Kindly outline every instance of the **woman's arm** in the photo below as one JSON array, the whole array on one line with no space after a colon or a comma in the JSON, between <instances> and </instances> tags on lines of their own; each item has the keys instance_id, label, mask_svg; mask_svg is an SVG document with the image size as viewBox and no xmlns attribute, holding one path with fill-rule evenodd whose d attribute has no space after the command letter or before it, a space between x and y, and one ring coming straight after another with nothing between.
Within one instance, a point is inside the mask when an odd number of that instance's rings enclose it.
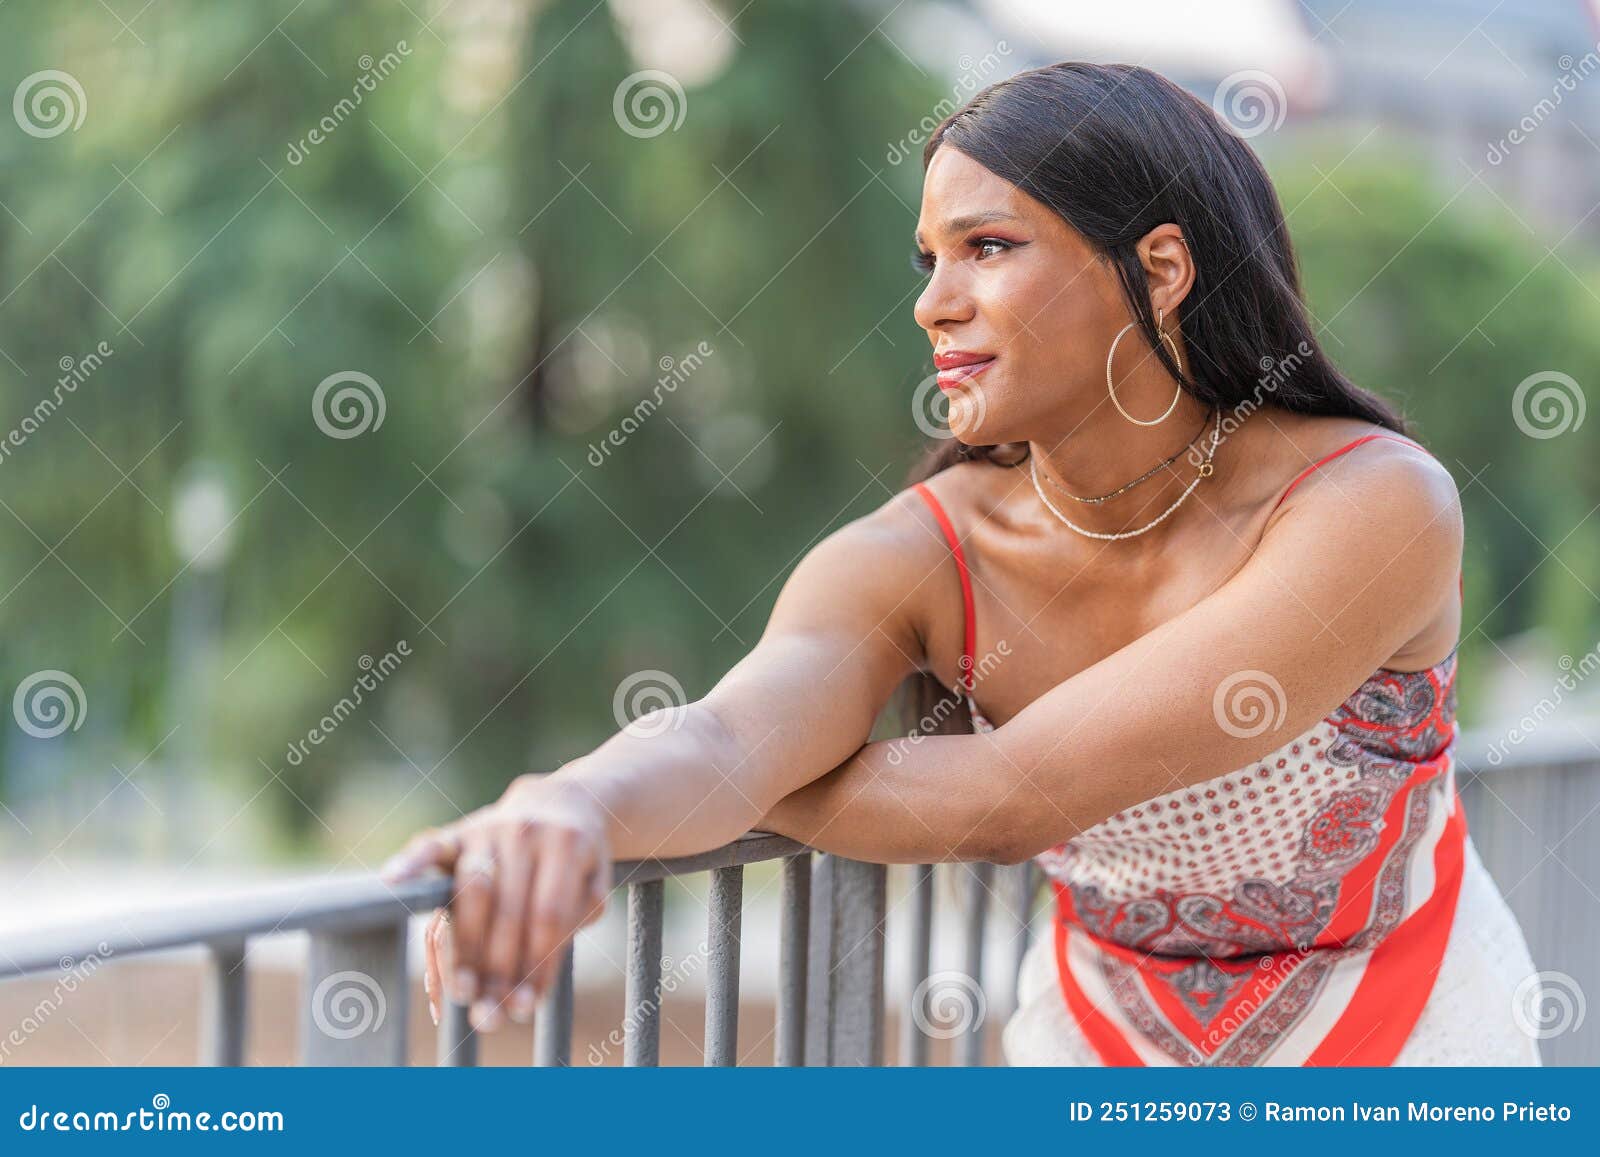
<instances>
[{"instance_id":1,"label":"woman's arm","mask_svg":"<svg viewBox=\"0 0 1600 1157\"><path fill-rule=\"evenodd\" d=\"M684 856L720 846L747 832L783 797L842 763L865 742L889 695L922 661L918 611L924 581L933 583L927 595L950 600L955 579L943 541L921 501L908 490L827 538L807 554L785 584L758 644L700 701L652 712L553 774L519 776L498 802L450 824L421 834L384 867L393 881L436 867L455 874L458 889L452 907L449 989L458 1000L475 1001L474 1021L492 1028L499 1005L515 990L509 1011L518 1018L531 1012L532 997L548 988L560 949L579 927L599 916L609 886L612 860ZM437 970L436 936L429 936L430 970Z\"/></svg>"},{"instance_id":2,"label":"woman's arm","mask_svg":"<svg viewBox=\"0 0 1600 1157\"><path fill-rule=\"evenodd\" d=\"M1455 485L1443 467L1410 451L1332 463L1320 485L1299 488L1242 570L1188 611L1054 687L992 733L873 743L832 772L784 799L759 825L839 855L890 862L981 859L1014 864L1043 851L1129 806L1251 763L1317 722L1456 600L1463 530Z\"/></svg>"}]
</instances>

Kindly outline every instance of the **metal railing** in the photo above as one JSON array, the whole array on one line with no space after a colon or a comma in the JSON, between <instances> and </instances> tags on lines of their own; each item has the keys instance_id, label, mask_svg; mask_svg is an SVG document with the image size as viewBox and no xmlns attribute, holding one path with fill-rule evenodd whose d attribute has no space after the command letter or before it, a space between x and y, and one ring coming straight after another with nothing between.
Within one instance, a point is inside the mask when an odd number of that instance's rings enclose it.
<instances>
[{"instance_id":1,"label":"metal railing","mask_svg":"<svg viewBox=\"0 0 1600 1157\"><path fill-rule=\"evenodd\" d=\"M813 851L784 837L756 832L701 856L616 864L613 884L628 894L622 1063L641 1067L659 1063L665 881L708 872L704 1060L707 1065L737 1064L744 867L760 862L780 861L779 968L773 1060L778 1065L882 1065L885 1061L885 957L889 868ZM199 944L210 950L203 990L202 1061L214 1065L241 1065L246 1053L247 944L250 938L298 930L309 935L300 1038L302 1063L317 1065L396 1065L406 1063L409 921L448 902L450 879L438 877L391 886L363 876L124 917L110 936L103 922L8 937L0 946L0 979L53 971L92 954L112 958ZM1472 838L1523 927L1537 968L1575 990L1578 1023L1541 1043L1547 1065L1600 1062L1600 1031L1582 1021L1583 994L1600 986L1600 733L1593 728L1517 748L1513 757L1491 762L1492 737L1463 736L1457 767ZM983 986L986 943L1000 943L1011 994L1029 936L1041 872L1033 865L978 864L940 865L959 874L962 972L972 986ZM912 865L903 905L909 922L897 1062L922 1066L930 1061L930 1032L915 1007L930 976L935 908L935 865ZM571 1060L574 1006L573 953L567 946L555 986L535 1016L533 1064L566 1066ZM331 1032L317 1024L317 990L353 973L371 983L390 1013L368 1032ZM438 1035L438 1063L453 1066L477 1064L477 1041L464 1007L447 1004ZM987 1055L984 1016L961 1025L950 1058L959 1065L983 1064ZM1000 937L985 936L992 905L1007 925Z\"/></svg>"},{"instance_id":2,"label":"metal railing","mask_svg":"<svg viewBox=\"0 0 1600 1157\"><path fill-rule=\"evenodd\" d=\"M719 849L691 857L618 863L612 881L628 895L623 1064L644 1067L659 1063L665 883L670 878L708 872L704 1063L717 1066L737 1064L743 878L745 865L781 860L779 969L773 1061L779 1065L880 1065L884 1063L884 972L888 868L813 851L784 837L755 831ZM300 1023L300 1062L309 1065L404 1065L407 1057L409 921L449 902L451 880L442 876L390 885L364 874L308 886L289 886L206 903L126 915L108 936L104 921L10 936L0 947L0 979L55 971L90 956L109 960L199 944L209 950L202 990L201 1061L211 1065L242 1065L246 1054L247 950L250 938L301 931L309 935ZM566 946L556 982L534 1018L534 1065L570 1064L575 1000L573 945ZM911 992L929 975L934 896L934 867L918 866L911 894ZM347 989L346 997L379 1001L386 1014L353 1033L321 1022L326 1010L318 993L348 977L360 977L360 992ZM966 973L979 982L982 972L982 935L995 865L968 865L967 926ZM439 1065L476 1065L479 1044L464 1006L446 1002L438 1036ZM999 868L1018 882L1013 919L1025 942L1028 904L1039 877L1031 864ZM907 1014L902 1061L927 1064L927 1037ZM959 1052L964 1063L982 1063L983 1024L965 1028Z\"/></svg>"}]
</instances>

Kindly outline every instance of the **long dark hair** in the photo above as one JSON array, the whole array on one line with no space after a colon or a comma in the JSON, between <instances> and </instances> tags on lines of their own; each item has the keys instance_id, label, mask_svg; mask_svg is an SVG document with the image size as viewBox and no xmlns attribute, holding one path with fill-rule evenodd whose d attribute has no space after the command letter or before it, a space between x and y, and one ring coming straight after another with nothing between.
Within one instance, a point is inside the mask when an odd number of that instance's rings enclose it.
<instances>
[{"instance_id":1,"label":"long dark hair","mask_svg":"<svg viewBox=\"0 0 1600 1157\"><path fill-rule=\"evenodd\" d=\"M1202 404L1229 413L1268 403L1298 413L1363 419L1409 437L1408 422L1389 403L1349 381L1319 347L1303 298L1298 267L1277 194L1256 154L1200 99L1153 71L1137 66L1064 62L1020 73L986 88L940 124L923 149L924 170L941 144L951 146L1062 216L1115 270L1134 320L1169 374ZM1197 269L1196 280L1181 309L1181 330L1192 373L1185 374L1157 334L1146 275L1134 246L1152 229L1167 221L1179 225ZM950 692L931 674L908 679L901 701L913 727L926 734L969 732L973 727L964 703L950 711ZM963 461L982 460L1009 467L1026 461L1026 445L969 445L948 437L933 440L907 476L907 486Z\"/></svg>"}]
</instances>

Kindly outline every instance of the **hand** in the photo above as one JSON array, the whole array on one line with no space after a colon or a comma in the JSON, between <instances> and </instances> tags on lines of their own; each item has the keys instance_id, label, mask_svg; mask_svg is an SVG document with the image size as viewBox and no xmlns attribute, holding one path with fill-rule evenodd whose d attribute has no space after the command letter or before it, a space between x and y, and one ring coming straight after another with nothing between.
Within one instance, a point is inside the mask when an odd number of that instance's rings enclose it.
<instances>
[{"instance_id":1,"label":"hand","mask_svg":"<svg viewBox=\"0 0 1600 1157\"><path fill-rule=\"evenodd\" d=\"M493 1031L507 1017L526 1023L554 981L562 950L578 930L602 916L611 885L612 865L604 813L592 797L568 780L531 775L515 781L500 800L448 825L420 833L382 867L382 877L394 883L436 868L454 875L455 889L449 916L438 912L428 926L425 983L436 1024L441 991L458 1003L469 1004L472 1024L480 1031Z\"/></svg>"}]
</instances>

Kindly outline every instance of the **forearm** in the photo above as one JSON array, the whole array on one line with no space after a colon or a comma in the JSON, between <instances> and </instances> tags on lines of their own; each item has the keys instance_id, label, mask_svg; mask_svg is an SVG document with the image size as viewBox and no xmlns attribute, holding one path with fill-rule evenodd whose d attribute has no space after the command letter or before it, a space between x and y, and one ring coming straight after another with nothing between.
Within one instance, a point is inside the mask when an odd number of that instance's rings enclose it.
<instances>
[{"instance_id":1,"label":"forearm","mask_svg":"<svg viewBox=\"0 0 1600 1157\"><path fill-rule=\"evenodd\" d=\"M986 860L1004 862L1029 838L1015 819L1038 794L1020 781L986 737L958 734L868 743L845 763L780 800L757 824L820 850L870 862L907 863Z\"/></svg>"},{"instance_id":2,"label":"forearm","mask_svg":"<svg viewBox=\"0 0 1600 1157\"><path fill-rule=\"evenodd\" d=\"M603 815L613 859L624 860L690 855L723 845L755 827L772 800L764 799L748 781L741 783L735 775L746 755L713 714L694 704L641 717L589 754L565 763L556 773L526 777L520 782L527 791L577 794L595 801Z\"/></svg>"}]
</instances>

